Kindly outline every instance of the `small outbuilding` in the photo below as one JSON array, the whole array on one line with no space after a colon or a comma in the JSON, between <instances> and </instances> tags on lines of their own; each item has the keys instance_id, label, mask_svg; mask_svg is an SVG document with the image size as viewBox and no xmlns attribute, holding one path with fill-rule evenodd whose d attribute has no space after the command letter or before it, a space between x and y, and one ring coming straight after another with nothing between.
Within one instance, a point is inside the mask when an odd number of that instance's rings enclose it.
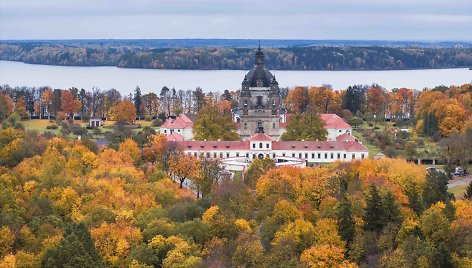
<instances>
[{"instance_id":1,"label":"small outbuilding","mask_svg":"<svg viewBox=\"0 0 472 268\"><path fill-rule=\"evenodd\" d=\"M89 126L92 127L99 127L103 125L102 119L100 118L91 118L89 121Z\"/></svg>"}]
</instances>

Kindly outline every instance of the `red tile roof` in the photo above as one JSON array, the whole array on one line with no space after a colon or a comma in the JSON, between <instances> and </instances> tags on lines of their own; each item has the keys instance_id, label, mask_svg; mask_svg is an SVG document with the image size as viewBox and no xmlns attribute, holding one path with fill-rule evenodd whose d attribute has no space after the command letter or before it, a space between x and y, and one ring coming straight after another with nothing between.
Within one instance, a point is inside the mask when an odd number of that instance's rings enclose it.
<instances>
[{"instance_id":1,"label":"red tile roof","mask_svg":"<svg viewBox=\"0 0 472 268\"><path fill-rule=\"evenodd\" d=\"M342 134L336 137L336 140L339 141L354 141L357 139L349 133L345 133L343 134Z\"/></svg>"},{"instance_id":2,"label":"red tile roof","mask_svg":"<svg viewBox=\"0 0 472 268\"><path fill-rule=\"evenodd\" d=\"M275 150L304 151L363 151L368 152L368 149L363 145L354 141L274 141L272 144L272 149ZM250 141L175 141L179 147L185 150L198 151L219 150L223 151L242 150L250 150Z\"/></svg>"},{"instance_id":3,"label":"red tile roof","mask_svg":"<svg viewBox=\"0 0 472 268\"><path fill-rule=\"evenodd\" d=\"M286 150L307 151L305 150L314 151L345 151L343 150L350 151L368 151L368 149L363 145L357 142L353 141L342 141L344 142L336 141L280 141L272 143L272 150Z\"/></svg>"},{"instance_id":4,"label":"red tile roof","mask_svg":"<svg viewBox=\"0 0 472 268\"><path fill-rule=\"evenodd\" d=\"M249 138L249 141L273 141L273 139L271 137L264 133L258 133L254 135Z\"/></svg>"},{"instance_id":5,"label":"red tile roof","mask_svg":"<svg viewBox=\"0 0 472 268\"><path fill-rule=\"evenodd\" d=\"M339 128L346 129L352 129L352 127L342 119L342 118L335 114L320 114L321 119L325 122L326 128L331 129L341 129Z\"/></svg>"},{"instance_id":6,"label":"red tile roof","mask_svg":"<svg viewBox=\"0 0 472 268\"><path fill-rule=\"evenodd\" d=\"M189 117L184 114L181 114L180 116L175 119L170 119L172 118L167 119L161 127L162 128L175 129L179 129L192 128L193 126L193 122Z\"/></svg>"},{"instance_id":7,"label":"red tile roof","mask_svg":"<svg viewBox=\"0 0 472 268\"><path fill-rule=\"evenodd\" d=\"M176 141L178 147L182 148L184 150L209 151L207 150L249 150L250 144L249 146L249 141Z\"/></svg>"},{"instance_id":8,"label":"red tile roof","mask_svg":"<svg viewBox=\"0 0 472 268\"><path fill-rule=\"evenodd\" d=\"M180 134L174 131L173 133L167 136L166 137L167 141L184 141L184 137Z\"/></svg>"}]
</instances>

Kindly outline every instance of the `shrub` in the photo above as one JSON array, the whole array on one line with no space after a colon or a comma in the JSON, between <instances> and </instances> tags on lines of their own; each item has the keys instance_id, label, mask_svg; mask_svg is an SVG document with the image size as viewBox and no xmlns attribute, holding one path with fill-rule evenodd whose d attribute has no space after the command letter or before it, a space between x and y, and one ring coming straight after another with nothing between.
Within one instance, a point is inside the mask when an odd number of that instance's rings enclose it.
<instances>
[{"instance_id":1,"label":"shrub","mask_svg":"<svg viewBox=\"0 0 472 268\"><path fill-rule=\"evenodd\" d=\"M49 131L44 131L43 136L47 139L51 139L57 136L53 133Z\"/></svg>"},{"instance_id":2,"label":"shrub","mask_svg":"<svg viewBox=\"0 0 472 268\"><path fill-rule=\"evenodd\" d=\"M46 129L58 129L58 126L54 124L52 125L50 125L46 126Z\"/></svg>"},{"instance_id":3,"label":"shrub","mask_svg":"<svg viewBox=\"0 0 472 268\"><path fill-rule=\"evenodd\" d=\"M152 174L149 179L150 182L154 182L158 181L167 177L167 174L163 171L159 170L161 171L158 171Z\"/></svg>"},{"instance_id":4,"label":"shrub","mask_svg":"<svg viewBox=\"0 0 472 268\"><path fill-rule=\"evenodd\" d=\"M156 127L160 127L163 123L163 120L159 118L155 120L153 120L152 125Z\"/></svg>"},{"instance_id":5,"label":"shrub","mask_svg":"<svg viewBox=\"0 0 472 268\"><path fill-rule=\"evenodd\" d=\"M85 135L87 132L87 130L79 125L74 125L72 128L72 133L75 135Z\"/></svg>"}]
</instances>

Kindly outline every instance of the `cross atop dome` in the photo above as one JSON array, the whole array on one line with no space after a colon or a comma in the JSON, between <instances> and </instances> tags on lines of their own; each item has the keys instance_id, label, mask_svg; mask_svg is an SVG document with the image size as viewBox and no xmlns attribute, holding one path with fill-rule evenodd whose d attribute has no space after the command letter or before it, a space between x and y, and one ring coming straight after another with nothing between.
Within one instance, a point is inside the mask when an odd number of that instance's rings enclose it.
<instances>
[{"instance_id":1,"label":"cross atop dome","mask_svg":"<svg viewBox=\"0 0 472 268\"><path fill-rule=\"evenodd\" d=\"M256 60L255 64L258 65L264 65L264 58L265 56L261 49L260 45L260 41L259 40L259 45L258 49L256 53Z\"/></svg>"}]
</instances>

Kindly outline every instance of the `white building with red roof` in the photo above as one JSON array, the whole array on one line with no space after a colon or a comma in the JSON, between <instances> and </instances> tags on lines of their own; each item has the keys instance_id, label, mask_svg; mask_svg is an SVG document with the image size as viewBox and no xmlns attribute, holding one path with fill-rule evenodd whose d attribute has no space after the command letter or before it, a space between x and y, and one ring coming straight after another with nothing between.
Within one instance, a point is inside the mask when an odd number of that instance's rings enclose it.
<instances>
[{"instance_id":1,"label":"white building with red roof","mask_svg":"<svg viewBox=\"0 0 472 268\"><path fill-rule=\"evenodd\" d=\"M172 118L168 118L160 127L160 134L163 134L167 136L171 135L174 133L178 134L182 136L183 140L192 140L193 138L193 131L192 133L193 125L193 119L190 119L194 117L195 116L188 114L182 114L180 115L174 119ZM173 137L175 138L175 134ZM181 138L176 138L179 139Z\"/></svg>"},{"instance_id":2,"label":"white building with red roof","mask_svg":"<svg viewBox=\"0 0 472 268\"><path fill-rule=\"evenodd\" d=\"M218 159L239 158L244 157L248 162L254 159L268 157L273 159L277 162L281 159L292 158L301 160L305 163L329 163L337 161L349 161L368 158L368 149L356 140L353 140L347 137L341 141L277 141L266 134L262 133L257 133L247 140L239 141L207 141L183 140L174 139L168 140L187 153L193 155L198 158L214 158Z\"/></svg>"}]
</instances>

